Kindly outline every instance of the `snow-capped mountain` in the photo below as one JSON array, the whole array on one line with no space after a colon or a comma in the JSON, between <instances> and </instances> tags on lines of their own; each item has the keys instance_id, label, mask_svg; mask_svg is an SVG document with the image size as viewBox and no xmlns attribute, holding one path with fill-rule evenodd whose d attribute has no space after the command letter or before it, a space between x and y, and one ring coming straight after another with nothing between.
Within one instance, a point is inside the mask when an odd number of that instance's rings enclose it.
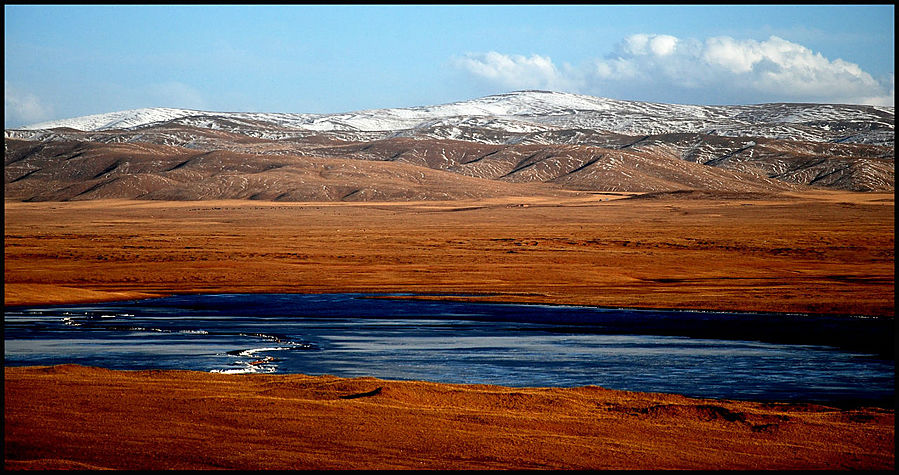
<instances>
[{"instance_id":1,"label":"snow-capped mountain","mask_svg":"<svg viewBox=\"0 0 899 475\"><path fill-rule=\"evenodd\" d=\"M634 192L689 190L774 193L811 187L858 191L892 191L894 187L894 108L828 104L767 104L732 106L706 106L647 103L543 91L522 91L441 105L325 114L218 112L168 108L139 109L47 122L5 131L5 192L7 199L52 200L109 198L156 199L387 200L451 199L537 192L533 185L549 194L560 190Z\"/></svg>"},{"instance_id":2,"label":"snow-capped mountain","mask_svg":"<svg viewBox=\"0 0 899 475\"><path fill-rule=\"evenodd\" d=\"M575 129L580 129L634 135L654 135L674 133L698 133L733 137L742 136L811 141L891 144L893 140L894 107L822 104L769 104L730 106L679 105L618 100L566 93L543 91L520 91L459 102L432 106L380 109L333 114L217 112L167 108L152 108L115 112L33 124L19 129L32 131L65 128L87 131L130 130L176 121L181 124L210 129L229 128L237 133L243 127L255 130L251 135L260 136L260 132L270 128L268 139L289 131L331 133L343 139L368 139L395 136L420 136L432 138L464 139L492 143L521 143L523 135ZM487 131L482 138L465 132L473 127Z\"/></svg>"}]
</instances>

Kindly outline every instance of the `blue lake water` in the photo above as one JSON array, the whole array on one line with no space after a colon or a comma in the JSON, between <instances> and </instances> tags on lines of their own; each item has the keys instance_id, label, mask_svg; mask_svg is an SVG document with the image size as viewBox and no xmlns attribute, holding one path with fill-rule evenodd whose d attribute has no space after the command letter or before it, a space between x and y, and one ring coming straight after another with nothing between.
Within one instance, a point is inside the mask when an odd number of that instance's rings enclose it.
<instances>
[{"instance_id":1,"label":"blue lake water","mask_svg":"<svg viewBox=\"0 0 899 475\"><path fill-rule=\"evenodd\" d=\"M228 373L273 372L446 382L495 384L516 387L568 387L594 385L623 390L677 393L697 397L851 405L866 404L892 407L895 389L894 319L771 314L614 309L592 307L482 303L394 298L399 295L349 294L217 294L183 296L85 305L6 307L4 316L5 362L7 366L73 363L117 369L185 369Z\"/></svg>"}]
</instances>

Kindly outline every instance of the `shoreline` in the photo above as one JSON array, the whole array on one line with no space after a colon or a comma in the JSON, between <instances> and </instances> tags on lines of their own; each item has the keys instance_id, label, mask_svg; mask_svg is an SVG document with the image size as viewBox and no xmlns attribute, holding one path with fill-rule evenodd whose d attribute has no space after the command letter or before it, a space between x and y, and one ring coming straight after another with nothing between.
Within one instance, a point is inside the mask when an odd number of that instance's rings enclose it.
<instances>
[{"instance_id":1,"label":"shoreline","mask_svg":"<svg viewBox=\"0 0 899 475\"><path fill-rule=\"evenodd\" d=\"M149 292L129 291L103 291L73 288L64 286L47 286L39 285L34 287L45 290L62 289L76 293L84 292L81 297L67 298L56 300L52 297L33 297L31 301L15 297L3 304L7 308L22 308L44 306L62 306L102 304L195 295L263 295L267 294L280 295L314 295L359 294L368 299L439 301L532 306L543 306L579 308L589 308L607 310L678 312L691 313L708 313L762 315L769 314L783 316L857 318L892 319L893 315L870 315L854 313L823 313L792 311L776 311L733 309L638 306L608 306L571 303L555 303L551 301L533 300L521 299L521 295L500 293L470 294L459 294L432 292L416 293L400 291L391 292L334 290L318 292L309 290L305 291L283 292L268 290L245 291L228 287L190 291ZM24 287L28 284L12 284L16 287Z\"/></svg>"},{"instance_id":2,"label":"shoreline","mask_svg":"<svg viewBox=\"0 0 899 475\"><path fill-rule=\"evenodd\" d=\"M683 398L687 400L723 403L729 403L768 406L812 407L834 411L848 412L855 411L895 412L895 397L889 401L884 400L880 403L872 399L849 398L829 401L811 400L775 400L732 397L693 396L677 392L651 391L643 391L611 388L592 384L568 386L519 386L474 382L467 383L445 382L428 379L397 379L372 376L338 376L326 373L322 374L313 374L289 372L258 373L248 372L207 371L188 369L144 368L136 369L118 369L95 365L86 365L79 363L57 363L55 364L26 364L4 365L4 369L12 369L16 371L28 371L70 366L88 368L93 370L128 373L156 373L181 372L201 374L218 374L226 376L240 376L302 377L315 378L328 377L343 380L369 379L373 380L429 384L441 386L491 386L511 391L520 390L576 390L587 387L595 387L608 391L626 393L636 396L647 396L658 395ZM344 398L354 398L358 396L352 395L352 397L340 396Z\"/></svg>"},{"instance_id":3,"label":"shoreline","mask_svg":"<svg viewBox=\"0 0 899 475\"><path fill-rule=\"evenodd\" d=\"M300 291L275 287L252 286L250 290L241 287L227 286L199 290L171 289L156 291L152 289L136 290L105 290L78 288L62 285L14 283L5 285L9 288L5 294L5 307L57 306L108 303L189 295L218 294L341 294L348 293L371 294L370 298L425 300L439 300L480 303L582 307L617 310L743 314L769 314L806 316L811 318L822 317L895 318L893 313L823 312L796 310L766 310L764 306L749 306L741 308L728 308L713 306L698 308L691 307L640 305L632 306L610 305L595 305L587 303L560 303L558 298L548 298L544 295L491 292L480 295L471 294L457 295L425 291L412 295L402 290L381 291L335 286L325 289L308 288Z\"/></svg>"}]
</instances>

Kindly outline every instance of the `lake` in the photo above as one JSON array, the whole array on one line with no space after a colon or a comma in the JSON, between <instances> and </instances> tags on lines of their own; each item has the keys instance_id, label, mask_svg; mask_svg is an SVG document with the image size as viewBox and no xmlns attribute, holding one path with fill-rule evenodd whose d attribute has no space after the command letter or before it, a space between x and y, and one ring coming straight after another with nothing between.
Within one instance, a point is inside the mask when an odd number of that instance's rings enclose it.
<instances>
[{"instance_id":1,"label":"lake","mask_svg":"<svg viewBox=\"0 0 899 475\"><path fill-rule=\"evenodd\" d=\"M893 407L895 379L893 318L621 309L574 306L489 303L407 298L412 294L209 294L81 305L6 307L4 316L5 362L7 366L74 363L117 369L183 369L229 373L295 373L458 383L477 383L519 387L567 387L596 385L619 390L677 393L695 397Z\"/></svg>"}]
</instances>

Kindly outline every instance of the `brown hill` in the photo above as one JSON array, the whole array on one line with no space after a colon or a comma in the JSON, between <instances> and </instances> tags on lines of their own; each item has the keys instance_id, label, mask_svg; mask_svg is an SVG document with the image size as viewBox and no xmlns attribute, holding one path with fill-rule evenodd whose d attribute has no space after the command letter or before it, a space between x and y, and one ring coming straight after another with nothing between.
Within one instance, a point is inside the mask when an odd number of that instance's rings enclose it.
<instances>
[{"instance_id":1,"label":"brown hill","mask_svg":"<svg viewBox=\"0 0 899 475\"><path fill-rule=\"evenodd\" d=\"M560 194L559 188L539 184L533 185L483 179L414 165L402 162L379 162L330 157L326 158L291 155L263 155L222 151L200 152L181 147L135 143L100 143L69 141L37 142L7 139L5 159L5 193L7 199L30 201L57 201L114 198L171 200L250 199L285 201L394 201L441 200L517 195Z\"/></svg>"},{"instance_id":2,"label":"brown hill","mask_svg":"<svg viewBox=\"0 0 899 475\"><path fill-rule=\"evenodd\" d=\"M107 198L189 200L212 199L253 199L291 201L332 201L345 200L378 201L459 199L517 195L555 195L564 191L615 191L648 192L690 189L747 192L776 192L800 189L802 185L680 159L676 151L660 148L629 150L580 145L495 145L451 140L396 138L366 142L338 142L305 138L286 145L264 140L243 140L255 150L195 150L187 147L139 142L126 143L64 140L32 141L6 138L5 143L5 198L28 201L100 199Z\"/></svg>"}]
</instances>

